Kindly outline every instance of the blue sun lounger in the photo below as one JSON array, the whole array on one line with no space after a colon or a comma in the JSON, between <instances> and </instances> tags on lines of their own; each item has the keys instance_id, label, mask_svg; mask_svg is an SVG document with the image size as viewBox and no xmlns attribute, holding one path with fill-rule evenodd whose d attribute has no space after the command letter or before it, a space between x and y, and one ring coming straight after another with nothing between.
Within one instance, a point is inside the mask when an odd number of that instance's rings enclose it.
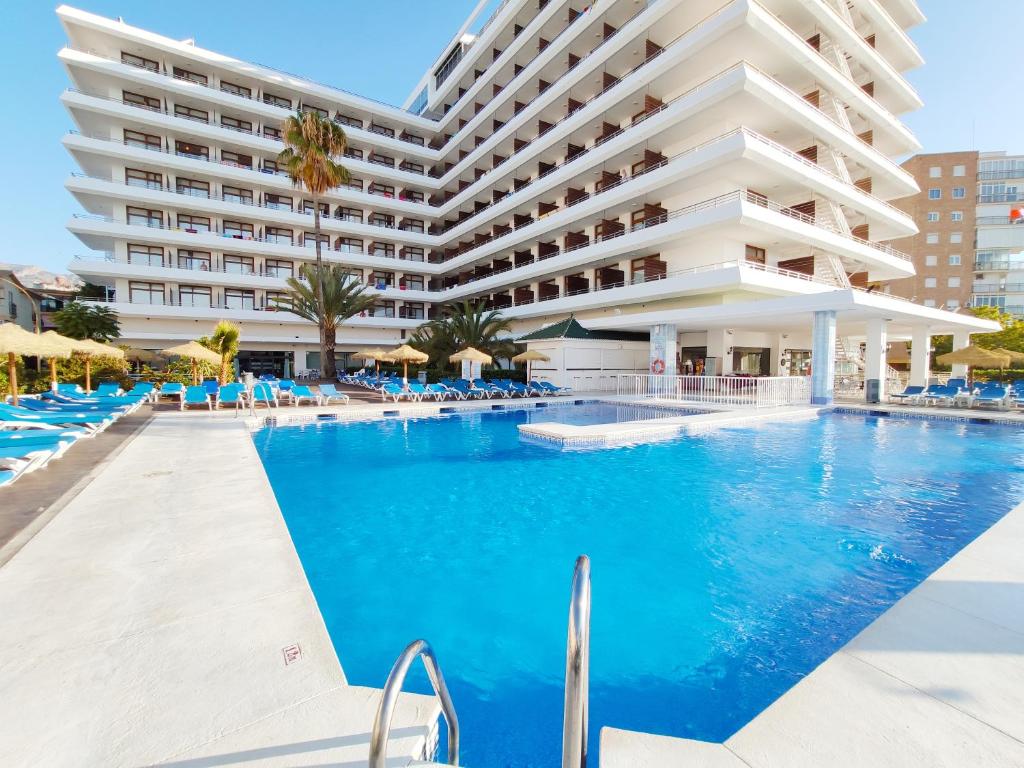
<instances>
[{"instance_id":1,"label":"blue sun lounger","mask_svg":"<svg viewBox=\"0 0 1024 768\"><path fill-rule=\"evenodd\" d=\"M190 406L206 406L208 410L213 410L213 405L211 398L204 385L191 385L186 390L180 404L180 409L185 410Z\"/></svg>"},{"instance_id":2,"label":"blue sun lounger","mask_svg":"<svg viewBox=\"0 0 1024 768\"><path fill-rule=\"evenodd\" d=\"M319 384L318 389L323 401L323 404L329 404L332 399L336 399L346 403L350 400L349 396L346 394L337 390L335 384Z\"/></svg>"}]
</instances>

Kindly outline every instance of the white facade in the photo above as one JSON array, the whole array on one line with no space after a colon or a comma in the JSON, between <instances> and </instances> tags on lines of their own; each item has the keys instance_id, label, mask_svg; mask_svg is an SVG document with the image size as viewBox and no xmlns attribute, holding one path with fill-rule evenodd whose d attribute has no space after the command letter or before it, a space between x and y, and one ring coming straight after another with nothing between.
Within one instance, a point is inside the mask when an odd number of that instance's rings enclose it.
<instances>
[{"instance_id":1,"label":"white facade","mask_svg":"<svg viewBox=\"0 0 1024 768\"><path fill-rule=\"evenodd\" d=\"M971 303L975 306L994 306L1019 317L1024 316L1024 156L1014 156L1001 152L986 152L979 155L976 219L975 269Z\"/></svg>"},{"instance_id":2,"label":"white facade","mask_svg":"<svg viewBox=\"0 0 1024 768\"><path fill-rule=\"evenodd\" d=\"M243 351L292 355L296 369L315 364L316 328L271 306L286 277L313 257L311 206L275 165L281 121L297 109L316 109L345 125L353 185L326 195L325 258L346 265L380 296L375 310L340 329L337 349L396 344L446 302L480 297L515 321L517 335L573 314L584 324L637 329L627 318L688 311L689 325L679 327L680 345L719 351L725 374L749 364L753 350L763 350L772 371L801 351L783 338L810 338L811 314L802 315L793 328L766 336L756 315L734 324L728 340L712 322L726 305L819 295L841 297L914 272L910 260L884 242L917 231L912 220L889 202L917 191L916 181L891 159L920 147L898 116L922 105L902 73L923 63L905 30L923 18L913 1L629 0L505 0L476 36L460 30L400 109L64 6L57 10L69 40L59 55L73 86L61 97L77 128L63 142L80 169L66 184L84 208L68 225L87 249L70 267L89 282L107 285L129 343L152 348L205 333L222 316L242 324ZM949 327L987 328L952 313L919 315L917 306L891 298L905 318L888 336L911 336L915 322L930 333ZM839 334L864 336L864 318L839 315Z\"/></svg>"}]
</instances>

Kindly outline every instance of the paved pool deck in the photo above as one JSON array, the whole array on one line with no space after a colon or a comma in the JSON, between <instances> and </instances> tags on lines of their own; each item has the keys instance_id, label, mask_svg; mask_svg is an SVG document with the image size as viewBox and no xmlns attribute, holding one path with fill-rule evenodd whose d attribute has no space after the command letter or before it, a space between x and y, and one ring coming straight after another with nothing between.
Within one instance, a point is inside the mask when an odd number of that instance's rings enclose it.
<instances>
[{"instance_id":1,"label":"paved pool deck","mask_svg":"<svg viewBox=\"0 0 1024 768\"><path fill-rule=\"evenodd\" d=\"M379 691L347 684L248 431L261 423L240 413L160 412L0 570L0 766L323 766L363 767ZM710 744L604 728L602 734L602 768L661 766L751 768L1024 766L1024 517L1021 504L724 744ZM432 698L407 694L395 719L388 766L401 766L421 757L433 737L439 709ZM366 404L322 408L280 408L270 413L282 421L373 417L387 410L426 416L438 412L438 404ZM770 418L785 416L761 411L747 416ZM578 395L577 399L608 399L601 395Z\"/></svg>"},{"instance_id":2,"label":"paved pool deck","mask_svg":"<svg viewBox=\"0 0 1024 768\"><path fill-rule=\"evenodd\" d=\"M364 765L380 691L347 683L246 426L242 421L191 414L159 414L1 568L0 578L0 766L203 766ZM405 695L400 702L388 747L389 765L403 765L424 755L424 745L433 738L439 709L433 697Z\"/></svg>"}]
</instances>

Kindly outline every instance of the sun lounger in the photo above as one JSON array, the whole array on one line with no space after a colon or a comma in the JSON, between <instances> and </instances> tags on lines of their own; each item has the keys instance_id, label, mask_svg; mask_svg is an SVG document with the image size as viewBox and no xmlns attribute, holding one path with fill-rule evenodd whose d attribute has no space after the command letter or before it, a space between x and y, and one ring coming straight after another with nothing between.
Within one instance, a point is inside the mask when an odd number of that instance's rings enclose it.
<instances>
[{"instance_id":1,"label":"sun lounger","mask_svg":"<svg viewBox=\"0 0 1024 768\"><path fill-rule=\"evenodd\" d=\"M141 397L147 399L151 399L155 388L153 382L144 381L140 381L135 383L132 389L125 394L125 396L132 397Z\"/></svg>"},{"instance_id":2,"label":"sun lounger","mask_svg":"<svg viewBox=\"0 0 1024 768\"><path fill-rule=\"evenodd\" d=\"M0 404L0 420L20 422L28 424L65 425L81 424L86 425L97 431L104 429L114 421L114 415L102 412L96 413L74 412L70 411L58 413L40 413L18 406L13 406L9 404Z\"/></svg>"},{"instance_id":3,"label":"sun lounger","mask_svg":"<svg viewBox=\"0 0 1024 768\"><path fill-rule=\"evenodd\" d=\"M214 408L220 408L221 406L234 407L237 409L246 405L246 393L243 385L238 383L226 384L218 388L214 404Z\"/></svg>"},{"instance_id":4,"label":"sun lounger","mask_svg":"<svg viewBox=\"0 0 1024 768\"><path fill-rule=\"evenodd\" d=\"M342 392L338 391L334 384L319 384L318 389L324 405L329 404L332 398L347 403L350 399L348 395Z\"/></svg>"},{"instance_id":5,"label":"sun lounger","mask_svg":"<svg viewBox=\"0 0 1024 768\"><path fill-rule=\"evenodd\" d=\"M396 403L401 399L415 401L418 397L413 393L404 389L397 383L388 382L382 385L381 390L382 400L386 400L389 396Z\"/></svg>"},{"instance_id":6,"label":"sun lounger","mask_svg":"<svg viewBox=\"0 0 1024 768\"><path fill-rule=\"evenodd\" d=\"M916 385L905 387L904 391L900 393L893 393L889 395L890 399L900 402L915 402L924 393L925 387Z\"/></svg>"},{"instance_id":7,"label":"sun lounger","mask_svg":"<svg viewBox=\"0 0 1024 768\"><path fill-rule=\"evenodd\" d=\"M175 382L164 382L155 393L154 400L157 401L161 398L166 397L175 397L180 401L184 396L185 389L183 384Z\"/></svg>"},{"instance_id":8,"label":"sun lounger","mask_svg":"<svg viewBox=\"0 0 1024 768\"><path fill-rule=\"evenodd\" d=\"M11 484L22 475L45 466L54 455L55 451L47 450L37 450L20 457L0 455L0 486Z\"/></svg>"},{"instance_id":9,"label":"sun lounger","mask_svg":"<svg viewBox=\"0 0 1024 768\"><path fill-rule=\"evenodd\" d=\"M91 394L96 397L101 397L120 396L125 393L118 383L114 382L104 382L99 384L95 391Z\"/></svg>"},{"instance_id":10,"label":"sun lounger","mask_svg":"<svg viewBox=\"0 0 1024 768\"><path fill-rule=\"evenodd\" d=\"M206 389L203 385L188 386L180 403L180 409L185 410L190 406L206 406L208 410L213 410L213 405L211 398Z\"/></svg>"},{"instance_id":11,"label":"sun lounger","mask_svg":"<svg viewBox=\"0 0 1024 768\"><path fill-rule=\"evenodd\" d=\"M306 385L300 385L294 384L288 391L288 393L293 405L298 406L303 401L309 401L316 405L322 405L322 398L320 394L315 393Z\"/></svg>"},{"instance_id":12,"label":"sun lounger","mask_svg":"<svg viewBox=\"0 0 1024 768\"><path fill-rule=\"evenodd\" d=\"M264 382L255 384L252 394L253 402L253 407L262 403L268 407L279 407L278 397L271 386Z\"/></svg>"},{"instance_id":13,"label":"sun lounger","mask_svg":"<svg viewBox=\"0 0 1024 768\"><path fill-rule=\"evenodd\" d=\"M530 382L530 385L535 388L538 388L552 395L567 394L571 393L571 388L567 387L559 387L550 382L535 380Z\"/></svg>"},{"instance_id":14,"label":"sun lounger","mask_svg":"<svg viewBox=\"0 0 1024 768\"><path fill-rule=\"evenodd\" d=\"M999 386L990 386L982 389L974 394L971 402L971 406L977 406L990 405L998 407L1008 407L1010 400L1010 391L1007 387Z\"/></svg>"}]
</instances>

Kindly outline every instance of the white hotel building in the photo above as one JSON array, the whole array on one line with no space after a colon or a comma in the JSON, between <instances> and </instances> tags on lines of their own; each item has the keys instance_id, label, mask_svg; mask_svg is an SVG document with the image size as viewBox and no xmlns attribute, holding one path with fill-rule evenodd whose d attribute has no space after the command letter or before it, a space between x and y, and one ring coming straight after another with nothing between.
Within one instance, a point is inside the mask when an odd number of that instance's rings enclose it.
<instances>
[{"instance_id":1,"label":"white hotel building","mask_svg":"<svg viewBox=\"0 0 1024 768\"><path fill-rule=\"evenodd\" d=\"M339 330L338 351L398 344L445 303L481 298L513 320L517 336L573 315L596 339L562 341L553 377L581 385L663 361L667 373L704 359L710 373L806 374L813 355L816 398L829 397L833 360L858 356L865 342L867 378L884 378L887 338L913 338L913 381L925 381L930 334L989 330L991 323L886 296L878 284L914 273L910 260L885 242L917 231L913 221L889 202L918 191L914 179L891 159L920 149L898 116L922 105L902 73L923 63L906 30L924 20L914 0L503 0L484 24L483 1L399 108L67 7L57 9L69 41L59 55L72 84L61 98L77 128L63 140L79 169L65 185L84 209L67 224L87 249L70 266L84 280L107 286L128 343L153 349L203 334L221 317L243 326L243 367L317 367L316 328L272 306L299 265L313 258L311 205L275 164L282 121L297 110L315 110L345 126L352 185L330 191L323 206L325 258L346 265L378 295L375 309ZM650 334L642 343L608 331Z\"/></svg>"}]
</instances>

